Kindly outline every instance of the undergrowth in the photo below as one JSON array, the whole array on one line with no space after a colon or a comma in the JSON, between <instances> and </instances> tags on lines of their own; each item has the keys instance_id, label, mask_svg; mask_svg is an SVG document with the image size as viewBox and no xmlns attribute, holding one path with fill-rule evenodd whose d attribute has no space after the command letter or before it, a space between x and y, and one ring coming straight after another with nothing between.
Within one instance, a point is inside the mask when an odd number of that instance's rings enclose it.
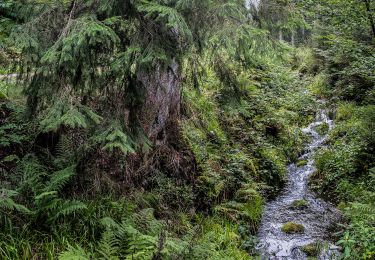
<instances>
[{"instance_id":1,"label":"undergrowth","mask_svg":"<svg viewBox=\"0 0 375 260\"><path fill-rule=\"evenodd\" d=\"M112 189L107 197L95 195L95 187L87 189L88 185L97 185L81 172L81 163L87 151L74 145L83 135L67 129L61 132L58 139L54 141L54 135L40 123L20 124L24 110L24 102L14 102L16 95L11 94L11 100L2 101L3 111L8 113L0 130L4 132L1 145L7 156L2 158L0 179L5 188L1 190L1 233L0 256L9 259L74 259L211 259L249 259L255 254L256 234L265 201L268 197L276 195L283 185L286 165L298 157L305 141L300 128L308 123L314 112L314 101L299 82L301 76L308 85L310 76L304 74L297 69L290 69L268 62L261 68L238 71L235 75L236 81L241 82L239 90L241 94L239 99L232 93L209 67L205 67L206 78L200 80L200 89L192 88L187 78L183 94L184 102L183 107L182 136L195 158L199 174L193 184L158 170L147 181L146 189L128 190L126 197ZM114 141L115 131L102 134L108 136L92 143ZM300 53L292 53L289 60L284 60L299 69L302 65L292 58ZM10 143L13 148L18 145L23 148L6 150Z\"/></svg>"}]
</instances>

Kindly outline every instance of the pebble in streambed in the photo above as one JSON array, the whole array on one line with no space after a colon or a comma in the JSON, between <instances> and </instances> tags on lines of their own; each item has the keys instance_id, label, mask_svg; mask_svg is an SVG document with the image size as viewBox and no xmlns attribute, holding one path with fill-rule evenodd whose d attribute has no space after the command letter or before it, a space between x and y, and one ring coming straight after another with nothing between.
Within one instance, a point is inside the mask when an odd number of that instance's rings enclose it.
<instances>
[{"instance_id":1,"label":"pebble in streambed","mask_svg":"<svg viewBox=\"0 0 375 260\"><path fill-rule=\"evenodd\" d=\"M315 121L302 131L311 136L311 141L306 148L306 152L299 159L305 161L298 166L294 164L289 165L287 171L287 183L285 188L277 199L268 203L265 208L258 235L260 242L257 247L261 255L261 259L289 260L294 260L307 259L307 255L314 249L314 245L323 245L317 247L318 259L336 259L339 254L338 248L326 241L325 238L329 236L329 231L332 226L340 220L341 216L339 212L335 207L324 201L316 198L313 193L309 190L307 185L309 176L315 171L314 162L314 155L318 149L322 148L327 138L327 134L319 134L316 128L323 124L327 124L330 130L333 126L333 121L329 119L325 110L321 110L317 116Z\"/></svg>"}]
</instances>

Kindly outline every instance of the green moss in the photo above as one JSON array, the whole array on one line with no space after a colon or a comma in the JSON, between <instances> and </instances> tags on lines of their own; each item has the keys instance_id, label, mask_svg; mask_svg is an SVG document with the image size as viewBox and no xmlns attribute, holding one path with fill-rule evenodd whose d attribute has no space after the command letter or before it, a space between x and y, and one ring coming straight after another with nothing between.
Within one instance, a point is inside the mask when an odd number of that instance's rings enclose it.
<instances>
[{"instance_id":1,"label":"green moss","mask_svg":"<svg viewBox=\"0 0 375 260\"><path fill-rule=\"evenodd\" d=\"M306 160L299 160L296 164L297 167L301 167L307 165L308 161Z\"/></svg>"},{"instance_id":2,"label":"green moss","mask_svg":"<svg viewBox=\"0 0 375 260\"><path fill-rule=\"evenodd\" d=\"M0 91L0 100L4 100L7 99L7 96L5 95L6 94Z\"/></svg>"},{"instance_id":3,"label":"green moss","mask_svg":"<svg viewBox=\"0 0 375 260\"><path fill-rule=\"evenodd\" d=\"M348 204L343 201L340 201L338 205L337 206L338 209L341 210L345 210L343 209L347 208L348 205L346 205Z\"/></svg>"},{"instance_id":4,"label":"green moss","mask_svg":"<svg viewBox=\"0 0 375 260\"><path fill-rule=\"evenodd\" d=\"M327 123L323 123L323 124L317 126L315 130L316 130L318 134L323 135L328 133L329 129L329 125Z\"/></svg>"},{"instance_id":5,"label":"green moss","mask_svg":"<svg viewBox=\"0 0 375 260\"><path fill-rule=\"evenodd\" d=\"M302 209L307 208L308 204L308 202L306 200L302 199L300 200L295 200L290 206L291 208L298 209Z\"/></svg>"},{"instance_id":6,"label":"green moss","mask_svg":"<svg viewBox=\"0 0 375 260\"><path fill-rule=\"evenodd\" d=\"M304 227L303 225L292 222L287 222L289 223L285 223L282 227L281 230L286 233L291 234L300 233L304 233L305 228Z\"/></svg>"},{"instance_id":7,"label":"green moss","mask_svg":"<svg viewBox=\"0 0 375 260\"><path fill-rule=\"evenodd\" d=\"M319 253L320 249L319 251L319 244L315 242L310 244L309 244L301 247L301 250L309 257L316 257Z\"/></svg>"}]
</instances>

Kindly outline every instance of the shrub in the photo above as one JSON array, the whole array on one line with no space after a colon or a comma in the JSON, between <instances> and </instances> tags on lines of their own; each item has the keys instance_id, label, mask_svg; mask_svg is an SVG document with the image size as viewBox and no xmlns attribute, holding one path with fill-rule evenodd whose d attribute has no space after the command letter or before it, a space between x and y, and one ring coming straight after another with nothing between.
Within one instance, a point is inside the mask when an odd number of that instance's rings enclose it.
<instances>
[{"instance_id":1,"label":"shrub","mask_svg":"<svg viewBox=\"0 0 375 260\"><path fill-rule=\"evenodd\" d=\"M328 133L329 129L329 125L327 123L323 123L319 125L318 125L315 129L318 134L320 135L324 135Z\"/></svg>"}]
</instances>

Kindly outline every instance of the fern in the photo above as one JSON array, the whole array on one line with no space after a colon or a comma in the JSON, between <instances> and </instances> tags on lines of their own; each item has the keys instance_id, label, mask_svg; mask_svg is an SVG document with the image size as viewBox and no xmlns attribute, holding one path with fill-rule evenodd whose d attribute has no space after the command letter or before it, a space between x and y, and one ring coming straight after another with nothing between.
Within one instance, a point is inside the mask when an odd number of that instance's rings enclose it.
<instances>
[{"instance_id":1,"label":"fern","mask_svg":"<svg viewBox=\"0 0 375 260\"><path fill-rule=\"evenodd\" d=\"M119 247L118 243L119 243L118 239L113 231L109 229L107 229L103 234L98 247L97 254L98 254L100 259L113 260L119 259Z\"/></svg>"},{"instance_id":2,"label":"fern","mask_svg":"<svg viewBox=\"0 0 375 260\"><path fill-rule=\"evenodd\" d=\"M27 215L31 213L29 209L23 205L20 204L14 201L13 198L19 195L18 192L14 191L15 190L0 189L0 228L11 227L12 223L12 219L15 215L15 213L18 213L23 215Z\"/></svg>"},{"instance_id":3,"label":"fern","mask_svg":"<svg viewBox=\"0 0 375 260\"><path fill-rule=\"evenodd\" d=\"M90 256L94 259L153 259L157 258L166 259L178 259L184 254L188 252L189 243L179 239L174 239L168 238L168 234L165 230L165 224L161 221L155 219L152 209L145 209L128 217L119 223L110 217L106 217L101 220L101 223L105 229L98 244L93 248L93 252L88 254L81 248L69 247L67 251L60 254L59 259L79 259L88 259L84 257Z\"/></svg>"},{"instance_id":4,"label":"fern","mask_svg":"<svg viewBox=\"0 0 375 260\"><path fill-rule=\"evenodd\" d=\"M30 212L30 210L24 206L15 202L13 199L13 197L15 197L19 195L18 191L4 189L0 189L0 210L6 210L15 211L24 214L29 214Z\"/></svg>"},{"instance_id":5,"label":"fern","mask_svg":"<svg viewBox=\"0 0 375 260\"><path fill-rule=\"evenodd\" d=\"M86 252L85 251L84 249L78 246L74 247L73 246L69 246L68 250L65 251L60 254L58 258L60 260L88 260L92 259L91 255Z\"/></svg>"},{"instance_id":6,"label":"fern","mask_svg":"<svg viewBox=\"0 0 375 260\"><path fill-rule=\"evenodd\" d=\"M356 211L356 215L361 216L366 215L375 216L375 209L374 205L358 203L359 202L353 202L355 203L350 203L351 209L352 210Z\"/></svg>"},{"instance_id":7,"label":"fern","mask_svg":"<svg viewBox=\"0 0 375 260\"><path fill-rule=\"evenodd\" d=\"M20 144L25 141L27 137L22 133L22 125L17 125L12 123L8 123L0 126L0 147L8 147L12 145L19 144Z\"/></svg>"},{"instance_id":8,"label":"fern","mask_svg":"<svg viewBox=\"0 0 375 260\"><path fill-rule=\"evenodd\" d=\"M128 256L124 259L152 259L155 253L157 248L157 244L158 240L157 237L150 236L148 235L138 234L131 237L127 251Z\"/></svg>"},{"instance_id":9,"label":"fern","mask_svg":"<svg viewBox=\"0 0 375 260\"><path fill-rule=\"evenodd\" d=\"M57 191L47 191L43 192L34 197L34 202L35 200L36 204L41 204L43 200L51 200L56 199L58 194Z\"/></svg>"},{"instance_id":10,"label":"fern","mask_svg":"<svg viewBox=\"0 0 375 260\"><path fill-rule=\"evenodd\" d=\"M56 223L60 219L68 217L71 215L82 212L87 209L87 206L83 203L79 201L72 200L72 201L59 198L58 192L54 191L48 191L37 195L34 199L34 207L33 213L35 220L44 219L48 220L46 224L52 224ZM53 225L52 228L56 228Z\"/></svg>"},{"instance_id":11,"label":"fern","mask_svg":"<svg viewBox=\"0 0 375 260\"><path fill-rule=\"evenodd\" d=\"M61 191L61 190L75 174L75 164L71 166L66 168L62 170L55 172L51 175L49 180L43 190L44 191Z\"/></svg>"},{"instance_id":12,"label":"fern","mask_svg":"<svg viewBox=\"0 0 375 260\"><path fill-rule=\"evenodd\" d=\"M19 190L22 192L27 192L30 190L35 194L39 194L39 191L43 189L43 184L45 176L47 176L47 169L41 164L36 156L32 155L26 155L21 161L18 165L17 170L22 175L22 179Z\"/></svg>"},{"instance_id":13,"label":"fern","mask_svg":"<svg viewBox=\"0 0 375 260\"><path fill-rule=\"evenodd\" d=\"M82 202L74 200L66 200L61 198L60 193L63 188L75 174L75 165L70 166L58 171L53 172L49 174L47 169L41 165L37 158L30 156L25 156L21 162L18 171L21 171L24 175L24 179L20 186L20 191L26 193L32 192L32 200L29 207L31 212L31 221L35 221L37 222L43 220L43 225L49 225L49 228L56 228L57 226L52 225L68 216L82 212L87 209L87 206Z\"/></svg>"},{"instance_id":14,"label":"fern","mask_svg":"<svg viewBox=\"0 0 375 260\"><path fill-rule=\"evenodd\" d=\"M73 135L67 136L69 135L61 135L59 140L57 144L56 144L53 161L53 164L55 168L60 169L64 168L68 166L69 167L73 162L77 161L78 152L77 151L78 147L77 146L74 142L74 137Z\"/></svg>"},{"instance_id":15,"label":"fern","mask_svg":"<svg viewBox=\"0 0 375 260\"><path fill-rule=\"evenodd\" d=\"M54 216L53 214L49 219L51 221L55 221L61 218L69 217L71 215L82 212L87 209L87 207L85 203L75 200L60 200L56 208L55 212L53 212Z\"/></svg>"}]
</instances>

